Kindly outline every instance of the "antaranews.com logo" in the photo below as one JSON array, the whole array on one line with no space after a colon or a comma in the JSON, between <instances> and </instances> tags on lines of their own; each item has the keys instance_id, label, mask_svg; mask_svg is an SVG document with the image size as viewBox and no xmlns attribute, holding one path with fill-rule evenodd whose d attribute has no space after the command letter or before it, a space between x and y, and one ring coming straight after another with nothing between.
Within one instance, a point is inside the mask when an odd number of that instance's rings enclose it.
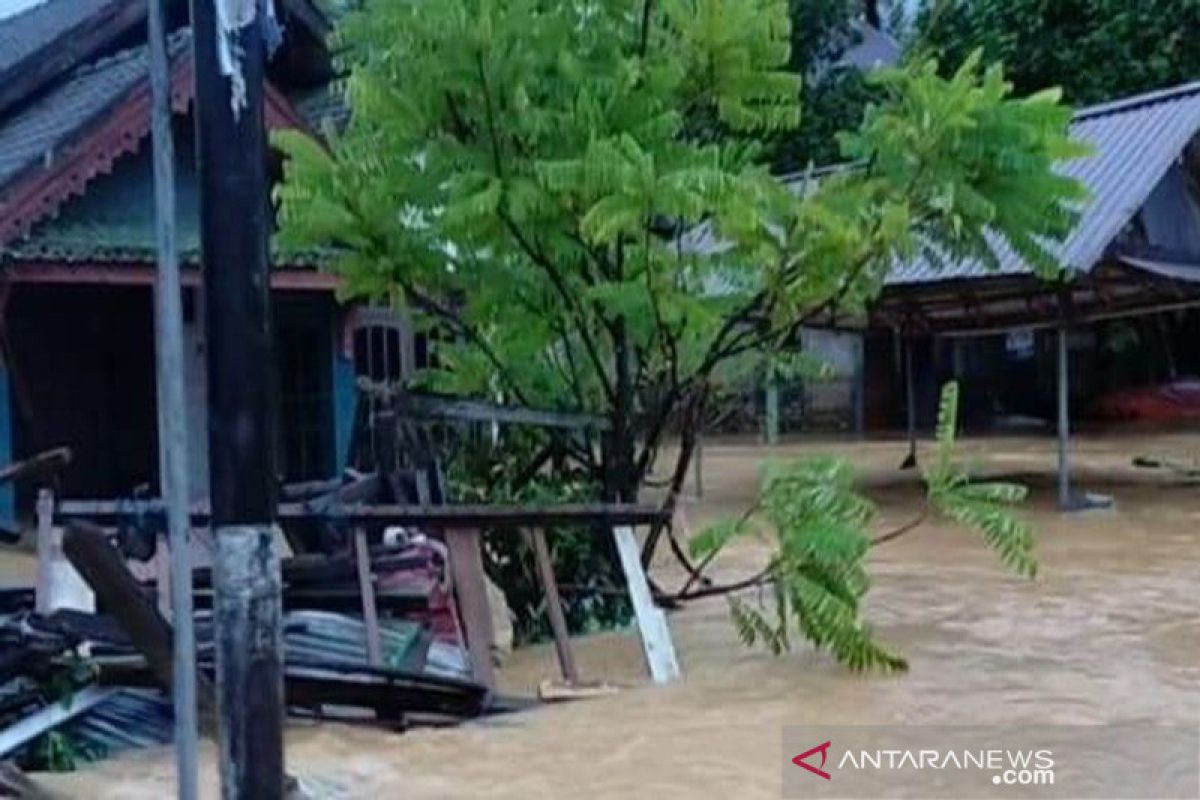
<instances>
[{"instance_id":1,"label":"antaranews.com logo","mask_svg":"<svg viewBox=\"0 0 1200 800\"><path fill-rule=\"evenodd\" d=\"M1082 800L1200 799L1200 726L1163 726L1138 723L1083 726L970 726L801 727L784 729L783 796L791 798L902 798L909 797L1016 800L1020 798L1075 798Z\"/></svg>"},{"instance_id":2,"label":"antaranews.com logo","mask_svg":"<svg viewBox=\"0 0 1200 800\"><path fill-rule=\"evenodd\" d=\"M975 770L992 772L991 781L993 785L1052 785L1054 781L1054 764L1053 751L1048 749L1030 750L1001 750L875 749L871 750L845 750L835 766L838 771L871 769L876 770ZM793 764L824 780L832 780L832 775L825 770L832 741L828 740L793 757ZM818 755L820 759L818 766L811 763Z\"/></svg>"}]
</instances>

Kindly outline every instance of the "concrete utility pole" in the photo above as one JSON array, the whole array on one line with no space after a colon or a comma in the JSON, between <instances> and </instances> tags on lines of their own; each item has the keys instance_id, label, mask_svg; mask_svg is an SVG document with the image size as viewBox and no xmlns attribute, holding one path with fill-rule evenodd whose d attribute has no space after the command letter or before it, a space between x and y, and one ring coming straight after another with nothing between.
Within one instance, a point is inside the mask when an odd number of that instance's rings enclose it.
<instances>
[{"instance_id":1,"label":"concrete utility pole","mask_svg":"<svg viewBox=\"0 0 1200 800\"><path fill-rule=\"evenodd\" d=\"M211 506L216 548L213 564L216 662L222 796L228 800L276 800L284 795L282 726L283 709L280 565L273 544L276 514L273 359L270 317L268 234L270 229L263 94L269 0L191 0L196 86L197 162L200 189L202 247L206 306Z\"/></svg>"},{"instance_id":2,"label":"concrete utility pole","mask_svg":"<svg viewBox=\"0 0 1200 800\"><path fill-rule=\"evenodd\" d=\"M188 465L181 284L176 237L176 210L170 69L163 0L148 0L148 39L152 104L152 129L158 271L155 287L155 306L157 373L157 396L160 484L166 508L170 561L170 592L173 621L173 697L178 797L182 800L197 799L197 712L189 506Z\"/></svg>"}]
</instances>

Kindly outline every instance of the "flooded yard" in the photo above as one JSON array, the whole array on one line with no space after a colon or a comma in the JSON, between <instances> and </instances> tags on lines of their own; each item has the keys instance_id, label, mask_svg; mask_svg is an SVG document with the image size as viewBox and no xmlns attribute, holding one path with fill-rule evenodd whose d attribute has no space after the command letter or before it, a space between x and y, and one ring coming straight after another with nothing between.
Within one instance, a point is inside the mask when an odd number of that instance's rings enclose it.
<instances>
[{"instance_id":1,"label":"flooded yard","mask_svg":"<svg viewBox=\"0 0 1200 800\"><path fill-rule=\"evenodd\" d=\"M576 640L576 653L584 678L617 682L630 687L614 697L554 706L455 729L416 731L402 736L334 726L294 727L288 737L288 767L331 797L477 798L648 797L657 798L776 798L780 796L781 727L803 724L1097 723L1114 720L1195 723L1200 715L1200 490L1167 474L1132 468L1132 456L1200 456L1200 434L1081 436L1073 454L1078 488L1114 496L1116 509L1063 516L1054 509L1053 440L1025 438L967 440L962 453L984 474L1020 477L1034 489L1027 511L1037 527L1042 574L1032 583L1007 574L974 534L934 521L874 552L869 617L882 638L908 656L912 671L899 677L856 676L803 646L782 659L741 647L735 637L723 598L701 601L669 616L685 678L667 689L647 687L635 636L613 633ZM833 451L860 466L864 485L882 509L881 529L913 517L921 502L917 477L897 470L906 448L902 442L829 442L793 443L770 451L750 444L712 444L705 449L705 498L687 506L691 527L749 505L763 459ZM171 792L171 754L159 750L98 765L85 772L53 779L52 786L72 796L95 798L159 798ZM557 676L552 647L519 650L499 673L507 691L530 692L542 678ZM764 552L747 543L722 558L717 577L740 577L760 566ZM205 747L205 780L208 796L216 797L212 747ZM679 581L665 558L655 575L667 586Z\"/></svg>"}]
</instances>

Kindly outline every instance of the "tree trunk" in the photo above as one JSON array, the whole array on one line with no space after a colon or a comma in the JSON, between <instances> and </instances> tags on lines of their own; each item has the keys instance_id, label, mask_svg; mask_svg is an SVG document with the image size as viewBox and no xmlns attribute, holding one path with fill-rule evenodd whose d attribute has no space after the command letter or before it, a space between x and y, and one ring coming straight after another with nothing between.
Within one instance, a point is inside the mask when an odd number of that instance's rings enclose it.
<instances>
[{"instance_id":1,"label":"tree trunk","mask_svg":"<svg viewBox=\"0 0 1200 800\"><path fill-rule=\"evenodd\" d=\"M604 501L630 503L637 502L640 475L635 474L634 455L636 444L636 433L633 423L634 390L631 373L631 356L625 319L619 317L613 325L614 354L616 378L616 402L613 407L611 424L605 456Z\"/></svg>"}]
</instances>

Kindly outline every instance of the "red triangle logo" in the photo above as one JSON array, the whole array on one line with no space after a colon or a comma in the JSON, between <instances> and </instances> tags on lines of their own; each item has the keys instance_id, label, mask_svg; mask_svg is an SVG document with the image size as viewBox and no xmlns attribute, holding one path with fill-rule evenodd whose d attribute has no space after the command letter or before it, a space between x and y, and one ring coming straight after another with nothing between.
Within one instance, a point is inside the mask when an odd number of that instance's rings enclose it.
<instances>
[{"instance_id":1,"label":"red triangle logo","mask_svg":"<svg viewBox=\"0 0 1200 800\"><path fill-rule=\"evenodd\" d=\"M792 763L826 780L831 780L831 775L823 770L827 760L827 751L831 745L831 741L827 741L822 744L812 748L798 755L792 759ZM816 767L804 761L819 752L821 757L820 766Z\"/></svg>"}]
</instances>

